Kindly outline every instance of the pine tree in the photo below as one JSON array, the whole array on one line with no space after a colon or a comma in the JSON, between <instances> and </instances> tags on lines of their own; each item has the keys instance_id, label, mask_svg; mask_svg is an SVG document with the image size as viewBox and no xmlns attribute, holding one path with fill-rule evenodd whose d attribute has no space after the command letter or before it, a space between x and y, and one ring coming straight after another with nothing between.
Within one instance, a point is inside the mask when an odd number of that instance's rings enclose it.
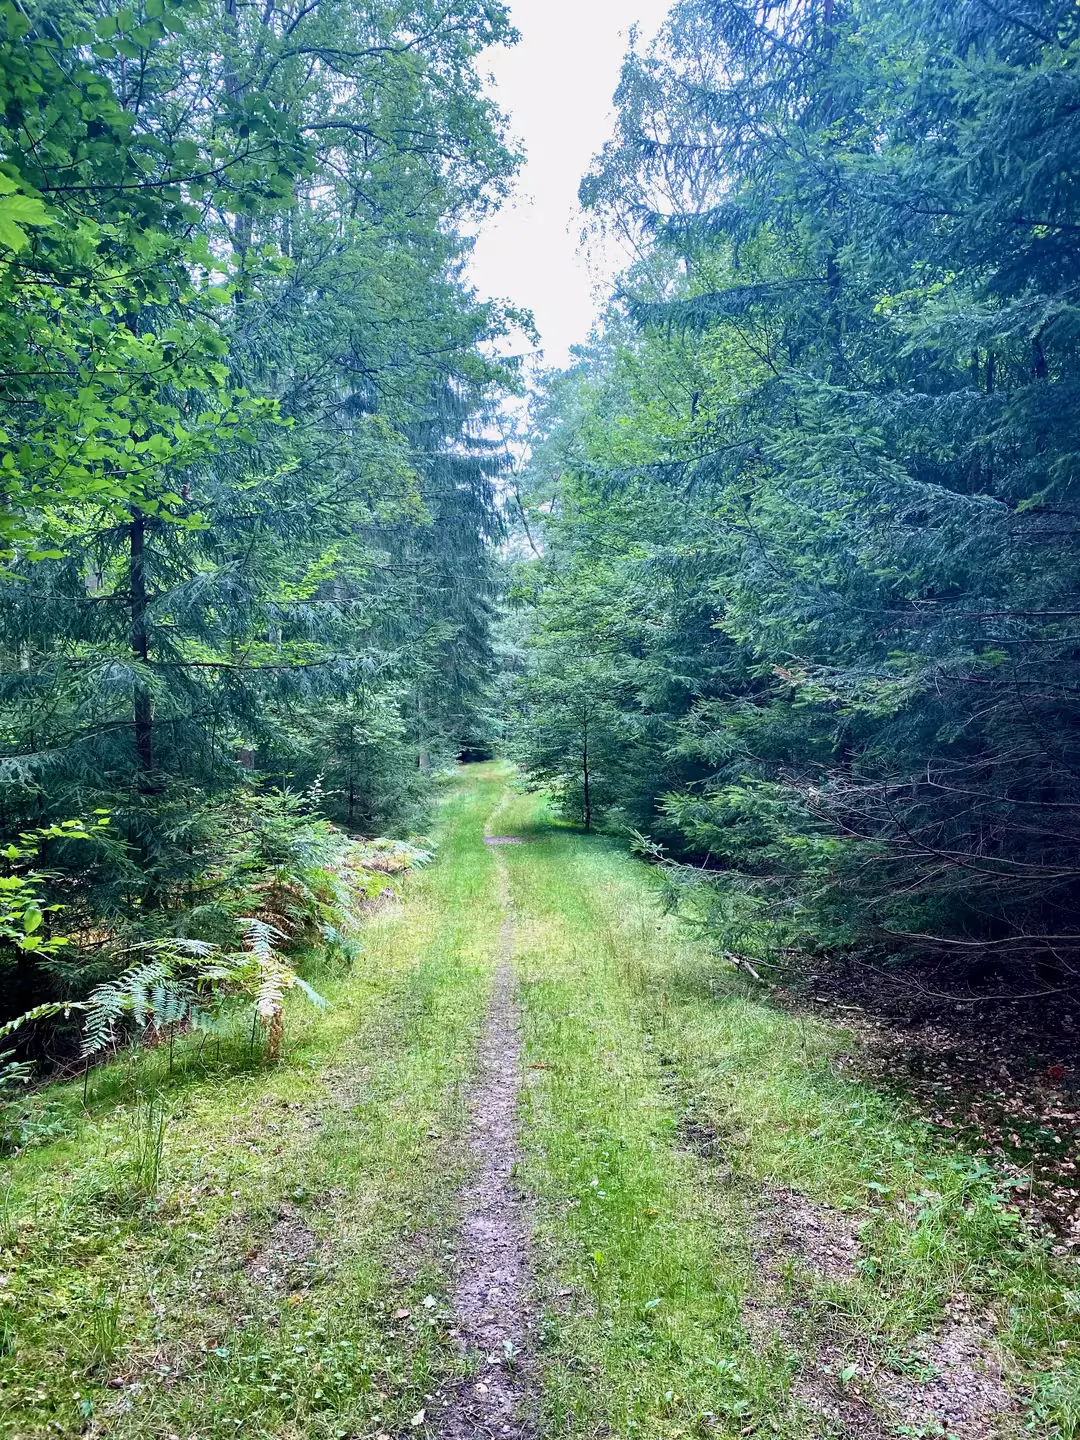
<instances>
[{"instance_id":1,"label":"pine tree","mask_svg":"<svg viewBox=\"0 0 1080 1440\"><path fill-rule=\"evenodd\" d=\"M1022 989L1068 985L1080 946L1074 899L1080 836L1070 820L1075 808L1075 344L1071 297L1077 274L1075 90L1080 39L1075 8L1055 3L1016 7L684 1L654 51L626 62L616 136L583 184L583 198L610 222L635 227L651 249L631 273L571 427L559 495L588 492L593 506L543 525L552 590L540 609L566 611L560 568L579 545L603 555L620 591L647 569L671 587L651 591L663 617L650 635L614 647L642 676L622 705L627 716L658 709L672 737L654 770L649 826L685 853L726 866L718 892L741 893L804 942L913 950L989 980L1026 968ZM698 608L697 652L690 666L673 652L667 627ZM643 519L634 538L604 512L610 496L633 497ZM575 644L608 633L603 609L579 611Z\"/></svg>"}]
</instances>

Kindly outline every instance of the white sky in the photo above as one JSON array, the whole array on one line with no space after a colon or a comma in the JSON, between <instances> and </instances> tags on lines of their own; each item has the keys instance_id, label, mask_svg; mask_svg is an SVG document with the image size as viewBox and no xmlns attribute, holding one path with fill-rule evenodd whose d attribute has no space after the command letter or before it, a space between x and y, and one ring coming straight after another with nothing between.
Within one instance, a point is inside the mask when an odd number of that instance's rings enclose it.
<instances>
[{"instance_id":1,"label":"white sky","mask_svg":"<svg viewBox=\"0 0 1080 1440\"><path fill-rule=\"evenodd\" d=\"M480 231L469 271L482 297L496 296L533 311L547 365L566 366L570 345L585 342L597 308L597 290L628 257L610 252L589 258L579 251L581 223L576 197L579 181L613 129L612 99L631 26L638 24L642 44L652 37L665 17L671 0L511 0L511 17L522 38L516 47L489 51L480 61L495 76L492 91L528 154L513 198Z\"/></svg>"}]
</instances>

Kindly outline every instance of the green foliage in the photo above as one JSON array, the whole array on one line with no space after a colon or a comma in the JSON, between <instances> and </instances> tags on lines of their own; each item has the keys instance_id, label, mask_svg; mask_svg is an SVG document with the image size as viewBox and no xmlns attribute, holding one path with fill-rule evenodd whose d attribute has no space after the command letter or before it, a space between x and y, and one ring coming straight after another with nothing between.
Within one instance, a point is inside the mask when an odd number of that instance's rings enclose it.
<instances>
[{"instance_id":1,"label":"green foliage","mask_svg":"<svg viewBox=\"0 0 1080 1440\"><path fill-rule=\"evenodd\" d=\"M475 726L489 679L500 449L482 437L483 419L516 379L512 366L486 357L513 315L476 299L462 278L467 226L499 200L517 163L477 73L483 47L514 38L503 9L484 0L355 6L337 0L259 11L178 0L84 7L0 5L0 559L0 842L40 829L44 864L20 858L8 879L3 1020L51 999L81 998L115 971L124 947L180 934L235 950L239 916L260 914L273 826L259 803L277 789L318 794L317 806L359 833L404 834L423 828L433 770L455 755ZM327 873L279 885L281 909L266 917L297 943L310 941L339 881ZM69 816L101 813L112 823L86 840L46 832Z\"/></svg>"},{"instance_id":2,"label":"green foliage","mask_svg":"<svg viewBox=\"0 0 1080 1440\"><path fill-rule=\"evenodd\" d=\"M285 829L273 815L277 866L259 871L259 884L234 899L234 905L258 898L264 914L238 918L244 947L230 952L207 940L178 936L142 942L126 951L140 957L114 978L95 986L84 1001L47 1002L0 1026L0 1039L29 1024L78 1010L81 1017L81 1058L88 1060L132 1037L139 1043L161 1043L182 1030L219 1031L237 1010L249 1006L266 1031L271 1057L279 1052L285 995L295 989L319 1008L326 1002L300 975L285 955L286 946L298 953L319 942L337 945L348 953L351 936L358 922L355 907L374 883L428 862L431 852L401 842L378 840L362 843L346 840L324 821ZM291 855L280 854L287 839ZM357 881L367 876L365 889Z\"/></svg>"},{"instance_id":3,"label":"green foliage","mask_svg":"<svg viewBox=\"0 0 1080 1440\"><path fill-rule=\"evenodd\" d=\"M220 448L227 438L274 408L228 380L221 323L214 312L228 297L228 265L213 257L194 197L210 175L221 177L205 199L234 208L274 189L287 200L295 178L307 168L306 147L285 117L267 111L257 127L185 139L169 133L164 113L148 117L146 102L188 79L177 62L178 34L197 5L151 5L156 14L104 14L92 33L72 13L31 18L10 3L0 8L0 89L4 102L0 196L0 354L4 376L1 534L9 560L34 561L66 551L87 503L119 520L132 503L167 522L185 523L183 499L167 475ZM133 60L144 80L134 93L122 67Z\"/></svg>"},{"instance_id":4,"label":"green foliage","mask_svg":"<svg viewBox=\"0 0 1080 1440\"><path fill-rule=\"evenodd\" d=\"M603 813L608 820L620 797L620 782L627 773L632 758L626 745L629 735L613 692L616 683L609 666L554 644L534 654L534 664L520 686L526 697L522 718L510 746L533 783L550 787L566 816L592 830L594 814Z\"/></svg>"},{"instance_id":5,"label":"green foliage","mask_svg":"<svg viewBox=\"0 0 1080 1440\"><path fill-rule=\"evenodd\" d=\"M47 919L62 909L62 905L44 903L42 896L44 886L51 875L38 869L20 870L12 867L10 874L0 875L0 946L11 947L24 954L55 955L69 942L68 937L49 933L46 927ZM98 815L90 826L76 820L70 820L24 832L0 851L0 857L13 867L38 858L43 845L50 840L69 842L97 838L109 823L108 816Z\"/></svg>"},{"instance_id":6,"label":"green foliage","mask_svg":"<svg viewBox=\"0 0 1080 1440\"><path fill-rule=\"evenodd\" d=\"M712 888L720 935L752 914L774 926L773 944L858 944L879 954L917 949L955 985L1054 993L1074 985L1080 943L1075 884L1080 858L1076 618L1077 332L1073 299L1080 272L1074 167L1080 39L1076 7L1052 0L1026 7L798 3L679 1L654 48L625 62L616 133L581 188L600 220L637 229L644 256L625 276L600 340L538 397L521 509L543 556L526 564L518 589L533 618L523 705L540 727L550 712L551 651L604 664L616 753L608 804L692 866L695 904Z\"/></svg>"}]
</instances>

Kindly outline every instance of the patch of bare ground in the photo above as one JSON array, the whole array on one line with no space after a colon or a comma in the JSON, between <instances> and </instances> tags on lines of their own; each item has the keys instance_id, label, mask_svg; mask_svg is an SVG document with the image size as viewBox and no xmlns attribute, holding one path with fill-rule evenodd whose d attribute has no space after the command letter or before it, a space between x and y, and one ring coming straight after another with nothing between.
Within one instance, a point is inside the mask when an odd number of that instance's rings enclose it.
<instances>
[{"instance_id":1,"label":"patch of bare ground","mask_svg":"<svg viewBox=\"0 0 1080 1440\"><path fill-rule=\"evenodd\" d=\"M859 1236L866 1217L815 1204L796 1191L771 1187L755 1227L755 1257L765 1274L774 1280L780 1279L776 1267L786 1260L794 1260L816 1280L847 1282L854 1278L861 1253Z\"/></svg>"},{"instance_id":2,"label":"patch of bare ground","mask_svg":"<svg viewBox=\"0 0 1080 1440\"><path fill-rule=\"evenodd\" d=\"M799 1403L844 1435L860 1440L898 1436L950 1437L954 1440L996 1440L1019 1431L1020 1407L1005 1384L991 1339L978 1325L950 1322L937 1334L921 1336L904 1358L904 1370L887 1369L865 1353L856 1356L834 1343L823 1343L796 1376L791 1390Z\"/></svg>"},{"instance_id":3,"label":"patch of bare ground","mask_svg":"<svg viewBox=\"0 0 1080 1440\"><path fill-rule=\"evenodd\" d=\"M839 1377L846 1373L847 1357L832 1346L822 1345L811 1362L803 1365L795 1376L792 1385L792 1395L805 1410L826 1423L828 1429L848 1440L883 1440L892 1433L867 1397L863 1383L842 1381Z\"/></svg>"},{"instance_id":4,"label":"patch of bare ground","mask_svg":"<svg viewBox=\"0 0 1080 1440\"><path fill-rule=\"evenodd\" d=\"M680 1147L708 1161L721 1165L725 1158L725 1141L718 1128L709 1122L688 1114L683 1116L677 1127L677 1136Z\"/></svg>"},{"instance_id":5,"label":"patch of bare ground","mask_svg":"<svg viewBox=\"0 0 1080 1440\"><path fill-rule=\"evenodd\" d=\"M262 1242L247 1255L243 1267L250 1279L269 1290L278 1291L299 1287L310 1278L310 1271L317 1247L317 1239L315 1233L293 1206L285 1204L279 1207L277 1216Z\"/></svg>"},{"instance_id":6,"label":"patch of bare ground","mask_svg":"<svg viewBox=\"0 0 1080 1440\"><path fill-rule=\"evenodd\" d=\"M488 1440L488 1436L524 1440L535 1432L526 1412L533 1326L527 1233L522 1198L514 1183L517 1154L516 1112L521 1068L518 1017L512 961L513 929L508 917L501 928L496 976L480 1045L478 1079L469 1098L468 1144L474 1159L474 1172L462 1195L462 1217L457 1244L452 1336L475 1370L466 1381L438 1392L430 1403L427 1424L444 1440ZM500 888L504 904L508 901L506 879L500 868Z\"/></svg>"},{"instance_id":7,"label":"patch of bare ground","mask_svg":"<svg viewBox=\"0 0 1080 1440\"><path fill-rule=\"evenodd\" d=\"M953 978L926 985L901 968L891 972L847 957L792 978L790 987L776 986L775 997L795 1010L808 1008L853 1033L859 1045L836 1059L840 1071L912 1100L929 1123L1005 1171L1028 1182L1015 1199L1030 1219L1055 1231L1057 1254L1080 1253L1080 999L1064 996L1058 1004L964 991Z\"/></svg>"},{"instance_id":8,"label":"patch of bare ground","mask_svg":"<svg viewBox=\"0 0 1080 1440\"><path fill-rule=\"evenodd\" d=\"M956 1436L958 1440L981 1440L984 1436L1001 1434L1016 1416L1018 1407L1006 1388L999 1363L988 1336L973 1322L950 1321L937 1335L922 1337L910 1357L917 1370L916 1375L879 1371L873 1379L878 1398L909 1432L913 1429Z\"/></svg>"},{"instance_id":9,"label":"patch of bare ground","mask_svg":"<svg viewBox=\"0 0 1080 1440\"><path fill-rule=\"evenodd\" d=\"M861 1253L859 1235L864 1221L858 1216L817 1204L791 1190L770 1189L751 1233L756 1284L743 1305L743 1320L752 1339L761 1345L778 1336L801 1358L792 1384L793 1399L829 1430L849 1440L882 1440L895 1436L951 1437L955 1440L995 1440L1016 1431L1020 1407L1006 1385L989 1326L958 1307L939 1331L919 1337L890 1369L868 1344L841 1340L837 1333L816 1331L811 1323L813 1283L847 1284L855 1278Z\"/></svg>"}]
</instances>

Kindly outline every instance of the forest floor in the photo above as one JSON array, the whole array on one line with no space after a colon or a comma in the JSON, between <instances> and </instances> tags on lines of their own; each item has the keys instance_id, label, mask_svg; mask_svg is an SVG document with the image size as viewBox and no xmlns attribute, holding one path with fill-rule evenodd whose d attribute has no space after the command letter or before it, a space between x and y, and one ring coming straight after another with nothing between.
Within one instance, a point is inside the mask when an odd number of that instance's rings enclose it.
<instances>
[{"instance_id":1,"label":"forest floor","mask_svg":"<svg viewBox=\"0 0 1080 1440\"><path fill-rule=\"evenodd\" d=\"M859 1043L845 1028L780 1006L728 972L657 906L650 873L611 841L582 836L553 821L540 798L516 793L509 769L490 764L465 769L441 806L438 861L366 925L362 960L312 977L332 1004L324 1014L290 1009L284 1060L266 1067L242 1036L221 1045L134 1054L93 1074L89 1088L54 1084L35 1097L37 1140L8 1163L0 1195L0 1433L8 1440L80 1435L138 1440L399 1440L403 1437L547 1437L952 1436L959 1440L1022 1433L1074 1437L1080 1427L1080 1268L1019 1214L1008 1178L925 1123L915 1104L866 1080L849 1062Z\"/></svg>"}]
</instances>

